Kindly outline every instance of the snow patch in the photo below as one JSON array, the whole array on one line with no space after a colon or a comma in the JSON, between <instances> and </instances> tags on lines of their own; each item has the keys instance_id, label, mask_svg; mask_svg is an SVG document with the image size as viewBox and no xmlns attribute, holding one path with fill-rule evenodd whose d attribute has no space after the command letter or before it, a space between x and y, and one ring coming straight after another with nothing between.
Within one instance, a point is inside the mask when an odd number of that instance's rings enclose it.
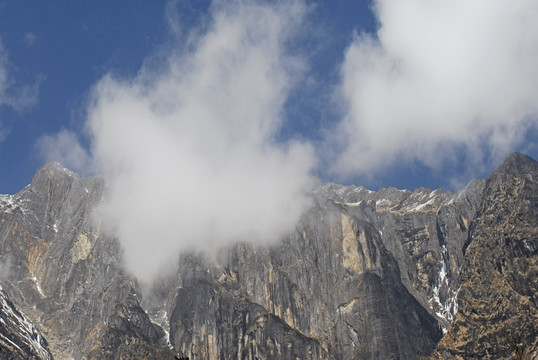
<instances>
[{"instance_id":1,"label":"snow patch","mask_svg":"<svg viewBox=\"0 0 538 360\"><path fill-rule=\"evenodd\" d=\"M34 276L35 277L31 277L31 279L34 283L35 284L37 289L39 293L42 297L46 297L36 277Z\"/></svg>"},{"instance_id":2,"label":"snow patch","mask_svg":"<svg viewBox=\"0 0 538 360\"><path fill-rule=\"evenodd\" d=\"M17 208L18 208L18 204L15 200L13 195L0 195L0 209L7 213L10 213Z\"/></svg>"},{"instance_id":3,"label":"snow patch","mask_svg":"<svg viewBox=\"0 0 538 360\"><path fill-rule=\"evenodd\" d=\"M335 201L335 204L344 205L344 206L353 207L360 207L363 202L362 200L358 202L343 202Z\"/></svg>"},{"instance_id":4,"label":"snow patch","mask_svg":"<svg viewBox=\"0 0 538 360\"><path fill-rule=\"evenodd\" d=\"M25 215L27 215L28 211L25 207L22 206L23 202L27 202L27 199L21 199L14 195L10 195L0 194L0 211L3 211L5 213L11 213L17 209L18 209Z\"/></svg>"},{"instance_id":5,"label":"snow patch","mask_svg":"<svg viewBox=\"0 0 538 360\"><path fill-rule=\"evenodd\" d=\"M165 310L160 310L155 313L151 314L148 313L144 310L149 317L150 317L150 321L155 324L160 326L164 331L165 335L162 339L166 341L166 344L169 348L173 350L174 349L172 344L171 343L170 338L170 334L168 330L170 326L169 324L167 311Z\"/></svg>"},{"instance_id":6,"label":"snow patch","mask_svg":"<svg viewBox=\"0 0 538 360\"><path fill-rule=\"evenodd\" d=\"M68 169L60 165L60 167L61 171L71 177L78 177L75 173Z\"/></svg>"},{"instance_id":7,"label":"snow patch","mask_svg":"<svg viewBox=\"0 0 538 360\"><path fill-rule=\"evenodd\" d=\"M409 209L410 212L414 212L422 210L425 207L434 203L435 199L436 198L431 198L431 199L424 203L421 203L415 204L415 206Z\"/></svg>"},{"instance_id":8,"label":"snow patch","mask_svg":"<svg viewBox=\"0 0 538 360\"><path fill-rule=\"evenodd\" d=\"M433 284L432 289L433 293L431 298L429 300L431 308L435 307L439 309L435 312L437 316L451 322L458 310L457 301L457 297L459 290L455 291L449 288L446 265L445 259L449 256L445 245L443 244L441 254L441 266L437 278L437 282ZM447 286L448 298L443 302L440 301L440 290L443 285ZM447 329L443 328L443 333L445 333Z\"/></svg>"}]
</instances>

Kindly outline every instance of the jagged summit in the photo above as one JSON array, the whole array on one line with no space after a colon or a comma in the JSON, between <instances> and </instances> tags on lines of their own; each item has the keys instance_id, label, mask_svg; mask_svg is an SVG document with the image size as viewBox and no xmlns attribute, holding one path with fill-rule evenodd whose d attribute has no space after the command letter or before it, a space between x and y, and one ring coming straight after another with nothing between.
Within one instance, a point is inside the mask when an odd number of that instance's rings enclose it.
<instances>
[{"instance_id":1,"label":"jagged summit","mask_svg":"<svg viewBox=\"0 0 538 360\"><path fill-rule=\"evenodd\" d=\"M512 175L519 174L523 174L536 173L538 170L538 162L532 158L524 154L518 152L514 152L508 156L500 166L496 169L492 175L495 175L499 173L512 174Z\"/></svg>"},{"instance_id":2,"label":"jagged summit","mask_svg":"<svg viewBox=\"0 0 538 360\"><path fill-rule=\"evenodd\" d=\"M55 161L52 161L48 162L39 169L38 168L37 175L41 172L46 172L52 175L53 174L65 174L69 176L72 176L76 178L80 178L79 174L64 167L61 163Z\"/></svg>"},{"instance_id":3,"label":"jagged summit","mask_svg":"<svg viewBox=\"0 0 538 360\"><path fill-rule=\"evenodd\" d=\"M527 164L536 163L536 160L525 154L518 152L514 152L509 155L508 155L503 163L503 165L507 163L518 163L522 164L529 163Z\"/></svg>"}]
</instances>

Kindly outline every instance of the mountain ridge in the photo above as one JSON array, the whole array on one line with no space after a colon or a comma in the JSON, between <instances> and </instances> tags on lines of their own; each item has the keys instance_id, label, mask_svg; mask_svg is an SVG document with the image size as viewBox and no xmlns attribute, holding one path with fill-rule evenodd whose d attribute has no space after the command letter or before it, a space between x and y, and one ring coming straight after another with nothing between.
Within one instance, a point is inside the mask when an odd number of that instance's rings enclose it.
<instances>
[{"instance_id":1,"label":"mountain ridge","mask_svg":"<svg viewBox=\"0 0 538 360\"><path fill-rule=\"evenodd\" d=\"M502 231L494 230L507 224L494 220L499 216L517 229L509 252L498 248L506 256L485 267L490 271L510 264L515 271L502 270L515 278L523 297L529 297L528 306L520 308L517 301L510 303L519 320L536 318L536 289L522 285L535 274L536 258L536 161L518 153L509 156L487 180L475 179L457 193L420 188L413 191L388 188L373 192L362 187L325 184L314 190L314 204L303 216L295 228L276 245L271 247L240 244L221 250L215 258L186 253L179 258L175 274L157 281L152 290L142 297L137 281L122 269L120 244L102 229L102 220L94 211L106 192L101 178L82 178L57 163L50 163L38 170L31 184L16 194L0 196L0 261L10 262L10 272L1 280L11 299L25 312L47 339L55 359L85 358L91 359L152 356L158 358L188 356L192 359L244 358L290 358L329 359L364 358L473 357L475 349L458 344L458 329L471 329L472 295L476 280L471 274L481 266L479 260L490 253L480 253L487 245L473 239L503 238ZM529 354L536 354L536 327L528 327L523 346ZM488 354L507 356L516 351L490 345Z\"/></svg>"}]
</instances>

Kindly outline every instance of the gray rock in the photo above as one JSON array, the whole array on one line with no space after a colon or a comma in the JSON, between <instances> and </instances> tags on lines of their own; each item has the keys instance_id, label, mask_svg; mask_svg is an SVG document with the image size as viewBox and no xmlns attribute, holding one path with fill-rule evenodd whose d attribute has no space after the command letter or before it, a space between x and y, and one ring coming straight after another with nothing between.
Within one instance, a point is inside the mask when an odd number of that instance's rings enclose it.
<instances>
[{"instance_id":1,"label":"gray rock","mask_svg":"<svg viewBox=\"0 0 538 360\"><path fill-rule=\"evenodd\" d=\"M33 321L46 337L55 359L80 359L92 349L97 354L96 348L113 340L104 337L134 333L140 342L154 348L166 347L166 331L150 321L148 316L140 306L140 291L135 280L127 277L121 267L119 243L101 232L101 219L93 213L103 196L104 184L100 178L83 179L56 163L49 163L37 172L31 184L14 196L3 196L3 207L0 211L0 257L8 258L10 267L3 282L5 288L15 302ZM117 304L121 304L123 315L138 321L117 333L108 331L111 325L117 318Z\"/></svg>"}]
</instances>

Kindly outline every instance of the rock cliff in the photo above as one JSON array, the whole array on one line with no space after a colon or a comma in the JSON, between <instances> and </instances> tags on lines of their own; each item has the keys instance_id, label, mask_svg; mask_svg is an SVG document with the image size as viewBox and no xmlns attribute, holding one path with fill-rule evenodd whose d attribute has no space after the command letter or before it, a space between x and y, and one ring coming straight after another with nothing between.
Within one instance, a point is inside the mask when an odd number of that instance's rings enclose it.
<instances>
[{"instance_id":1,"label":"rock cliff","mask_svg":"<svg viewBox=\"0 0 538 360\"><path fill-rule=\"evenodd\" d=\"M492 358L538 358L538 163L523 154L512 154L505 161L491 176L486 183L483 200L476 218L472 222L468 240L464 248L465 255L460 274L461 287L459 291L459 311L450 329L439 345L434 357L447 359Z\"/></svg>"},{"instance_id":2,"label":"rock cliff","mask_svg":"<svg viewBox=\"0 0 538 360\"><path fill-rule=\"evenodd\" d=\"M118 347L109 344L134 342L153 348L166 347L167 342L165 330L149 321L148 316L140 306L137 283L124 274L120 262L120 250L117 241L101 233L101 220L92 213L103 197L103 181L97 178L83 179L56 163L49 163L37 172L31 184L14 196L4 195L0 198L0 261L6 264L2 284L13 300L32 320L48 341L50 349L55 359L79 359L90 353L90 358L117 358Z\"/></svg>"},{"instance_id":3,"label":"rock cliff","mask_svg":"<svg viewBox=\"0 0 538 360\"><path fill-rule=\"evenodd\" d=\"M174 274L162 278L142 294L138 282L123 270L120 245L104 228L97 208L105 195L104 182L98 178L83 179L56 163L49 163L37 172L31 184L15 195L0 195L0 282L9 298L32 322L55 359L118 359L122 358L175 359L187 356L192 359L388 359L500 357L537 353L537 227L538 211L537 162L523 155L514 153L486 180L474 180L458 193L420 188L412 192L390 188L374 192L361 187L326 184L313 191L313 205L294 228L275 246L268 247L239 243L212 256L182 253L177 264L170 264ZM47 358L44 352L35 358Z\"/></svg>"}]
</instances>

